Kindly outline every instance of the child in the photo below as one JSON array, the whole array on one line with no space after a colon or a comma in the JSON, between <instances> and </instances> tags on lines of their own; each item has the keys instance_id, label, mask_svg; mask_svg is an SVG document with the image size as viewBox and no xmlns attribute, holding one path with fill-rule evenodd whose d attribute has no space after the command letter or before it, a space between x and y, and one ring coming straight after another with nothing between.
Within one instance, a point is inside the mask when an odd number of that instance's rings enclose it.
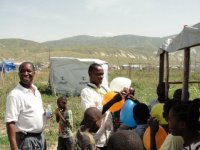
<instances>
[{"instance_id":1,"label":"child","mask_svg":"<svg viewBox=\"0 0 200 150\"><path fill-rule=\"evenodd\" d=\"M59 124L59 130L58 145L57 150L72 150L73 148L73 143L72 130L71 132L72 126L72 120L71 118L72 114L70 110L68 110L67 105L67 101L66 97L59 97L57 100L57 104L58 108L57 108L55 113L56 115L56 120Z\"/></svg>"},{"instance_id":2,"label":"child","mask_svg":"<svg viewBox=\"0 0 200 150\"><path fill-rule=\"evenodd\" d=\"M180 136L175 136L170 133L169 132L166 138L159 149L160 150L182 150L183 148L183 144L184 142L182 137ZM156 150L157 148L155 146L156 143L154 143L155 141L155 135L158 130L158 124L159 126L158 122L156 125L156 121L151 118L150 125L151 131L152 135L151 133L151 138L153 138L151 145L151 150ZM168 122L168 118L169 112L173 105L175 105L175 104L180 102L180 99L179 100L179 101L178 101L174 99L173 100L169 100L165 102L164 107L163 117L164 117L167 122Z\"/></svg>"},{"instance_id":3,"label":"child","mask_svg":"<svg viewBox=\"0 0 200 150\"><path fill-rule=\"evenodd\" d=\"M157 87L156 91L157 95L157 98L151 101L149 105L148 106L151 113L151 111L154 105L158 104L159 103L164 103L165 101L165 84L166 83L162 82L158 84ZM169 87L168 88L169 90Z\"/></svg>"},{"instance_id":4,"label":"child","mask_svg":"<svg viewBox=\"0 0 200 150\"><path fill-rule=\"evenodd\" d=\"M86 110L84 114L83 123L83 124L78 130L76 136L76 141L75 150L97 150L96 144L94 138L92 134L97 132L99 129L101 125L103 116L100 110L95 107L91 107L87 109Z\"/></svg>"},{"instance_id":5,"label":"child","mask_svg":"<svg viewBox=\"0 0 200 150\"><path fill-rule=\"evenodd\" d=\"M169 113L168 124L169 122L169 130L171 131L172 135L178 135L183 137L184 141L184 150L194 150L199 149L200 145L200 141L199 124L198 119L199 121L199 113L200 115L199 109L199 105L197 105L197 101L193 101L195 102L190 102L184 103L184 102L176 104L172 107Z\"/></svg>"},{"instance_id":6,"label":"child","mask_svg":"<svg viewBox=\"0 0 200 150\"><path fill-rule=\"evenodd\" d=\"M150 113L147 105L143 103L138 103L133 109L134 118L137 124L136 128L132 130L135 132L139 135L142 140L143 138L143 136L145 131L148 126L148 120L150 116Z\"/></svg>"},{"instance_id":7,"label":"child","mask_svg":"<svg viewBox=\"0 0 200 150\"><path fill-rule=\"evenodd\" d=\"M182 91L182 89L176 89L174 92L173 96L173 100L181 101ZM189 100L190 95L188 91L187 91L186 95L186 99Z\"/></svg>"},{"instance_id":8,"label":"child","mask_svg":"<svg viewBox=\"0 0 200 150\"><path fill-rule=\"evenodd\" d=\"M170 150L168 149L178 150L183 148L183 144L184 142L182 137L180 136L175 136L170 133L169 132L165 140L162 145L161 144L160 150ZM169 112L173 105L175 105L175 104L180 102L180 99L176 99L175 96L173 96L173 100L169 100L165 102L164 107L163 117L164 117L167 122L168 122L168 120ZM175 95L177 94L173 94Z\"/></svg>"}]
</instances>

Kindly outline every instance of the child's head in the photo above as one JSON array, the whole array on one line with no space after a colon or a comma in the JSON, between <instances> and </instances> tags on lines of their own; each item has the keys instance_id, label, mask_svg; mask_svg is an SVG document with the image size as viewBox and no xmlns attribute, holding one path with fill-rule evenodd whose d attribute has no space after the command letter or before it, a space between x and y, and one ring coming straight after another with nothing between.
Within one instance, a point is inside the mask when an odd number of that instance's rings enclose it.
<instances>
[{"instance_id":1,"label":"child's head","mask_svg":"<svg viewBox=\"0 0 200 150\"><path fill-rule=\"evenodd\" d=\"M181 102L174 105L171 109L169 113L169 118L168 122L169 124L169 128L173 135L178 135L182 136L184 133L191 132L197 132L199 127L198 128L199 124L198 121L200 113L199 112L199 106L195 103L188 101L190 102Z\"/></svg>"},{"instance_id":2,"label":"child's head","mask_svg":"<svg viewBox=\"0 0 200 150\"><path fill-rule=\"evenodd\" d=\"M93 133L97 132L101 125L103 115L102 117L102 115L101 111L95 107L91 107L87 109L86 110L84 114L84 117L83 122L84 126L89 129L89 132L95 132Z\"/></svg>"},{"instance_id":3,"label":"child's head","mask_svg":"<svg viewBox=\"0 0 200 150\"><path fill-rule=\"evenodd\" d=\"M161 104L162 103L165 101L165 84L166 83L162 82L158 84L157 86L157 90L156 93L157 91L158 100Z\"/></svg>"},{"instance_id":4,"label":"child's head","mask_svg":"<svg viewBox=\"0 0 200 150\"><path fill-rule=\"evenodd\" d=\"M181 101L182 93L182 89L180 88L181 89L177 89L174 91L173 98L175 100ZM190 96L188 91L186 94L187 101L188 99L189 101L189 96Z\"/></svg>"},{"instance_id":5,"label":"child's head","mask_svg":"<svg viewBox=\"0 0 200 150\"><path fill-rule=\"evenodd\" d=\"M173 105L179 102L180 101L174 100L168 100L164 103L163 110L163 119L164 117L167 122L168 122L168 120L169 112Z\"/></svg>"},{"instance_id":6,"label":"child's head","mask_svg":"<svg viewBox=\"0 0 200 150\"><path fill-rule=\"evenodd\" d=\"M63 96L61 98L60 96L57 100L57 107L61 109L65 109L66 108L67 98Z\"/></svg>"},{"instance_id":7,"label":"child's head","mask_svg":"<svg viewBox=\"0 0 200 150\"><path fill-rule=\"evenodd\" d=\"M135 105L133 109L133 113L135 115L133 115L135 120L137 124L146 124L150 116L150 113L147 105L143 103L139 103Z\"/></svg>"},{"instance_id":8,"label":"child's head","mask_svg":"<svg viewBox=\"0 0 200 150\"><path fill-rule=\"evenodd\" d=\"M120 130L116 132L108 139L108 150L143 150L143 145L141 139L135 132L131 132L130 130Z\"/></svg>"}]
</instances>

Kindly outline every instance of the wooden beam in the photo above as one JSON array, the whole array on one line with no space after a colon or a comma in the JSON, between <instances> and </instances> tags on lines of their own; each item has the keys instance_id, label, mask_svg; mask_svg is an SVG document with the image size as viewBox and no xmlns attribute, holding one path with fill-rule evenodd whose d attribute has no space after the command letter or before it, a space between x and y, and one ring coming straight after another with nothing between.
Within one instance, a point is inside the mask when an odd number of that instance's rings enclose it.
<instances>
[{"instance_id":1,"label":"wooden beam","mask_svg":"<svg viewBox=\"0 0 200 150\"><path fill-rule=\"evenodd\" d=\"M169 84L168 86L169 76L169 56L168 52L165 52L165 56L166 62L165 60L166 63L165 68L166 72L165 81L165 99L169 98L168 97L168 90Z\"/></svg>"},{"instance_id":2,"label":"wooden beam","mask_svg":"<svg viewBox=\"0 0 200 150\"><path fill-rule=\"evenodd\" d=\"M190 65L190 48L185 48L184 51L184 57L183 72L182 76L183 78L182 92L182 96L181 100L183 101L187 101L188 100L187 96L188 88L189 75Z\"/></svg>"},{"instance_id":3,"label":"wooden beam","mask_svg":"<svg viewBox=\"0 0 200 150\"><path fill-rule=\"evenodd\" d=\"M161 55L160 53L159 67L159 83L163 82L164 76L164 59L165 61L164 57L165 59L164 55L165 53L164 51Z\"/></svg>"},{"instance_id":4,"label":"wooden beam","mask_svg":"<svg viewBox=\"0 0 200 150\"><path fill-rule=\"evenodd\" d=\"M172 84L182 84L184 82L180 81L170 81L167 83ZM200 81L188 81L188 83L200 83Z\"/></svg>"}]
</instances>

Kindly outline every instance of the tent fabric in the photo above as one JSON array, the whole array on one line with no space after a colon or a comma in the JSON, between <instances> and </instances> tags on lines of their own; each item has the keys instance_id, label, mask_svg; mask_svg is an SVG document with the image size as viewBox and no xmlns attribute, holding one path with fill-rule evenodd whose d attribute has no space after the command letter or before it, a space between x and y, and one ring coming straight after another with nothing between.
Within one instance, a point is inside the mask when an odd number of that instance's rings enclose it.
<instances>
[{"instance_id":1,"label":"tent fabric","mask_svg":"<svg viewBox=\"0 0 200 150\"><path fill-rule=\"evenodd\" d=\"M198 23L192 26L184 26L183 30L177 35L174 37L170 39L167 39L160 47L158 51L158 54L160 54L164 51L171 52L173 52L184 49L184 48L191 47L195 46L200 45L200 23Z\"/></svg>"},{"instance_id":2,"label":"tent fabric","mask_svg":"<svg viewBox=\"0 0 200 150\"><path fill-rule=\"evenodd\" d=\"M16 69L16 66L13 62L9 61L2 61L4 62L0 63L0 72L9 73Z\"/></svg>"},{"instance_id":3,"label":"tent fabric","mask_svg":"<svg viewBox=\"0 0 200 150\"><path fill-rule=\"evenodd\" d=\"M168 39L164 41L164 43L160 46L158 50L157 55L158 56L164 52L165 50L166 52L169 45L172 41L172 38L168 38Z\"/></svg>"},{"instance_id":4,"label":"tent fabric","mask_svg":"<svg viewBox=\"0 0 200 150\"><path fill-rule=\"evenodd\" d=\"M51 57L50 60L50 76L49 74L50 82L51 89L53 93L54 94L73 95L79 95L81 91L82 87L83 89L89 81L88 72L89 65L95 62L96 63L101 64L104 70L104 76L102 84L107 87L108 85L108 63L104 61L97 59L84 59L69 57Z\"/></svg>"}]
</instances>

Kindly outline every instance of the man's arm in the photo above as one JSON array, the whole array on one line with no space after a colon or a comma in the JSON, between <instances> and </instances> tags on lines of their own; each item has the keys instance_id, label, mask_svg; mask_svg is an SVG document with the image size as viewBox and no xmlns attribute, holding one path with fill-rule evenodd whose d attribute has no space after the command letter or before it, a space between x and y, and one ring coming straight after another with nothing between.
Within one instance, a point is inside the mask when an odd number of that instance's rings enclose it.
<instances>
[{"instance_id":1,"label":"man's arm","mask_svg":"<svg viewBox=\"0 0 200 150\"><path fill-rule=\"evenodd\" d=\"M60 118L60 114L59 116L60 111L58 107L55 111L56 119L57 124L58 123Z\"/></svg>"},{"instance_id":2,"label":"man's arm","mask_svg":"<svg viewBox=\"0 0 200 150\"><path fill-rule=\"evenodd\" d=\"M8 122L6 123L8 138L9 138L10 146L11 150L18 150L16 139L15 123L16 122Z\"/></svg>"},{"instance_id":3,"label":"man's arm","mask_svg":"<svg viewBox=\"0 0 200 150\"><path fill-rule=\"evenodd\" d=\"M103 106L102 114L104 114L111 106L117 102L121 101L124 97L122 93L117 93L112 99Z\"/></svg>"}]
</instances>

